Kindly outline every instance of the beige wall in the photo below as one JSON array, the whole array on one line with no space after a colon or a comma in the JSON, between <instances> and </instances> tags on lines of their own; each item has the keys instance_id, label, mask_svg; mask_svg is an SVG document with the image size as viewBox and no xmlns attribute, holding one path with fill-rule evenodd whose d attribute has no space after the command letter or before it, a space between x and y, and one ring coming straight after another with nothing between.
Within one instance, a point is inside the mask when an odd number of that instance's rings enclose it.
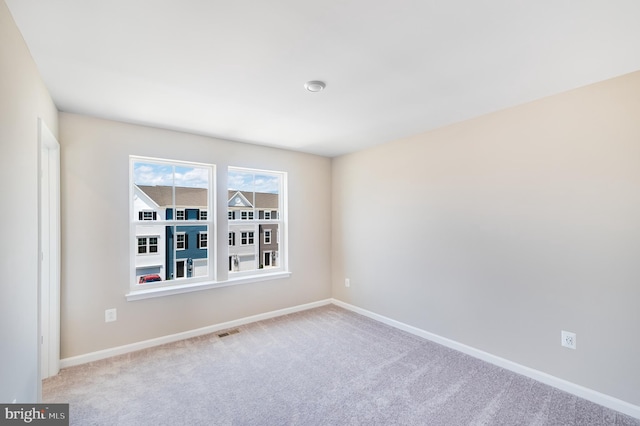
<instances>
[{"instance_id":1,"label":"beige wall","mask_svg":"<svg viewBox=\"0 0 640 426\"><path fill-rule=\"evenodd\" d=\"M0 402L32 402L38 399L39 364L38 357L38 144L38 117L42 118L53 133L57 133L57 111L38 73L37 69L4 1L0 1L0 181L2 185L2 207L0 211L0 222L2 226L0 250L1 274L0 285Z\"/></svg>"},{"instance_id":2,"label":"beige wall","mask_svg":"<svg viewBox=\"0 0 640 426\"><path fill-rule=\"evenodd\" d=\"M332 164L332 235L333 297L338 299L629 402L640 406L640 308L640 71L636 73L335 159ZM562 329L577 332L577 351L560 347ZM344 278L351 278L351 288L344 288Z\"/></svg>"},{"instance_id":3,"label":"beige wall","mask_svg":"<svg viewBox=\"0 0 640 426\"><path fill-rule=\"evenodd\" d=\"M61 184L62 188L62 326L61 357L65 358L167 335L297 305L330 298L330 162L328 158L121 123L65 113L60 113L60 138L62 158ZM289 172L289 260L292 273L290 278L246 284L158 298L127 302L125 296L129 289L129 155L137 155L216 164L220 171L231 165ZM221 223L225 218L226 182L220 180L218 184L218 219ZM104 310L108 308L117 308L118 321L110 323L104 323ZM222 251L228 240L223 236L218 251L222 269L228 262Z\"/></svg>"}]
</instances>

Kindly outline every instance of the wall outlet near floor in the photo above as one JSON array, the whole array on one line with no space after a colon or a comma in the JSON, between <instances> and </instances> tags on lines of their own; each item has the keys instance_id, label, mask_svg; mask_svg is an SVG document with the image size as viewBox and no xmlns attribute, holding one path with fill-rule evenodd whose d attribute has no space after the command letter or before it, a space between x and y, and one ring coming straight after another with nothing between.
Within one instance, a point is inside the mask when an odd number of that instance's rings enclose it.
<instances>
[{"instance_id":1,"label":"wall outlet near floor","mask_svg":"<svg viewBox=\"0 0 640 426\"><path fill-rule=\"evenodd\" d=\"M345 278L345 287L350 287L350 280L349 278Z\"/></svg>"},{"instance_id":2,"label":"wall outlet near floor","mask_svg":"<svg viewBox=\"0 0 640 426\"><path fill-rule=\"evenodd\" d=\"M109 309L105 310L105 322L112 322L117 320L117 312L116 308L111 308L113 309Z\"/></svg>"},{"instance_id":3,"label":"wall outlet near floor","mask_svg":"<svg viewBox=\"0 0 640 426\"><path fill-rule=\"evenodd\" d=\"M561 345L568 348L572 349L576 349L576 334L572 332L565 331L561 331Z\"/></svg>"}]
</instances>

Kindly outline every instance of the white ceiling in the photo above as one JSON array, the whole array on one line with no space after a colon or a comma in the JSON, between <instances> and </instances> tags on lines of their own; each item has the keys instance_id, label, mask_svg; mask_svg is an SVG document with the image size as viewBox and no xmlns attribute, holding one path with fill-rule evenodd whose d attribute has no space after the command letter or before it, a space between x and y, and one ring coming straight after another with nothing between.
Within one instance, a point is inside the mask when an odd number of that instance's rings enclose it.
<instances>
[{"instance_id":1,"label":"white ceiling","mask_svg":"<svg viewBox=\"0 0 640 426\"><path fill-rule=\"evenodd\" d=\"M640 69L640 0L488 0L328 0L318 1L296 0L6 0L59 110L325 155L334 156L411 135ZM304 82L318 79L328 83L324 92L311 93L304 90Z\"/></svg>"}]
</instances>

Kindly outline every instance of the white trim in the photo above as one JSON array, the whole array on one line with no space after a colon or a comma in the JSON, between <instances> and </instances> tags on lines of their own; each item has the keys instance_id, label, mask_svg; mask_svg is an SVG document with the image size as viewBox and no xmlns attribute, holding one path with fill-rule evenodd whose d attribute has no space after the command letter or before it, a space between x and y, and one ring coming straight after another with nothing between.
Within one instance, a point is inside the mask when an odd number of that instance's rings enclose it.
<instances>
[{"instance_id":1,"label":"white trim","mask_svg":"<svg viewBox=\"0 0 640 426\"><path fill-rule=\"evenodd\" d=\"M291 276L291 272L286 271L282 272L277 272L262 274L256 274L249 276L229 279L226 281L207 281L191 282L199 277L189 278L189 282L182 284L182 277L181 284L176 285L154 286L155 287L139 290L132 290L125 295L127 301L133 301L166 296L204 290L241 284L245 284L264 281L287 278ZM165 283L168 281L161 281Z\"/></svg>"},{"instance_id":2,"label":"white trim","mask_svg":"<svg viewBox=\"0 0 640 426\"><path fill-rule=\"evenodd\" d=\"M47 126L44 120L39 117L38 122L38 230L38 346L38 378L43 379L58 374L60 367L60 146L56 138ZM41 402L42 396L41 380L38 380L37 393L37 399Z\"/></svg>"},{"instance_id":3,"label":"white trim","mask_svg":"<svg viewBox=\"0 0 640 426\"><path fill-rule=\"evenodd\" d=\"M582 398L633 417L640 419L640 407L630 403L582 386L534 369L497 356L458 342L392 319L341 301L336 299L330 299L335 305L362 315L393 327L461 352L476 358L530 378Z\"/></svg>"},{"instance_id":4,"label":"white trim","mask_svg":"<svg viewBox=\"0 0 640 426\"><path fill-rule=\"evenodd\" d=\"M212 333L222 330L240 326L289 314L328 305L332 303L331 298L319 301L305 304L247 317L183 332L130 344L107 349L63 359L59 362L62 369L132 352L182 340Z\"/></svg>"},{"instance_id":5,"label":"white trim","mask_svg":"<svg viewBox=\"0 0 640 426\"><path fill-rule=\"evenodd\" d=\"M186 232L175 232L175 250L177 251L181 251L186 250L187 243L187 239ZM177 247L179 243L178 238L180 236L184 237L182 243L183 247L181 248Z\"/></svg>"}]
</instances>

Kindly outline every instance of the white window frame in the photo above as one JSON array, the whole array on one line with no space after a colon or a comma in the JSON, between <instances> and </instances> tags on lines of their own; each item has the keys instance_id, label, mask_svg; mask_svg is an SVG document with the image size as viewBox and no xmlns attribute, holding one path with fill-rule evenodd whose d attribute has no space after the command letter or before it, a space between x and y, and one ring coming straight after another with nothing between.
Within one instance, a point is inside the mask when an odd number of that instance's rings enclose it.
<instances>
[{"instance_id":1,"label":"white window frame","mask_svg":"<svg viewBox=\"0 0 640 426\"><path fill-rule=\"evenodd\" d=\"M241 231L240 234L240 245L243 246L254 245L255 243L255 231Z\"/></svg>"},{"instance_id":2,"label":"white window frame","mask_svg":"<svg viewBox=\"0 0 640 426\"><path fill-rule=\"evenodd\" d=\"M200 221L206 221L208 217L208 210L206 209L200 209L198 218L199 218Z\"/></svg>"},{"instance_id":3,"label":"white window frame","mask_svg":"<svg viewBox=\"0 0 640 426\"><path fill-rule=\"evenodd\" d=\"M209 288L220 285L217 280L216 245L208 242L216 240L216 197L216 165L193 162L137 156L129 156L130 219L130 237L132 242L130 260L130 289L125 298L130 301L181 293ZM206 276L194 277L180 279L178 284L175 280L168 280L163 276L162 281L147 283L141 287L136 276L136 266L141 266L136 263L138 237L147 238L158 237L158 252L162 252L166 271L171 253L166 253L163 244L166 244L164 231L159 235L135 235L140 232L140 226L174 227L174 242L173 247L174 253L171 261L174 267L185 256L177 253L185 253L182 248L177 248L177 235L183 232L175 232L181 226L186 226L186 210L184 206L167 205L167 209L172 208L175 214L172 219L166 219L165 215L157 211L158 220L151 222L147 220L139 220L137 211L134 206L138 191L134 179L134 168L136 164L165 167L204 169L208 179L207 196L207 205L193 208L207 209L207 220L201 220L192 225L206 226L206 230L199 232L207 232L207 254L205 258L208 266ZM181 209L184 213L184 220L176 218ZM185 277L188 276L188 262L185 262ZM154 255L158 253L148 253L149 240L147 240L147 254ZM188 234L184 233L186 249ZM197 242L192 239L192 245ZM178 273L174 268L173 274Z\"/></svg>"},{"instance_id":4,"label":"white window frame","mask_svg":"<svg viewBox=\"0 0 640 426\"><path fill-rule=\"evenodd\" d=\"M208 249L208 231L198 232L198 249ZM203 239L204 241L204 247L203 244Z\"/></svg>"},{"instance_id":5,"label":"white window frame","mask_svg":"<svg viewBox=\"0 0 640 426\"><path fill-rule=\"evenodd\" d=\"M140 256L141 255L147 255L148 253L148 237L146 236L138 236L136 237L137 243L136 255ZM145 251L141 253L139 249L144 248ZM144 240L144 244L140 244L142 240Z\"/></svg>"},{"instance_id":6,"label":"white window frame","mask_svg":"<svg viewBox=\"0 0 640 426\"><path fill-rule=\"evenodd\" d=\"M152 221L154 220L153 215L154 217L154 211L152 210L143 210L141 211L142 215L142 220L145 221Z\"/></svg>"},{"instance_id":7,"label":"white window frame","mask_svg":"<svg viewBox=\"0 0 640 426\"><path fill-rule=\"evenodd\" d=\"M175 211L175 220L184 221L186 220L186 210L183 208L176 208ZM181 218L179 217L180 215L181 217Z\"/></svg>"},{"instance_id":8,"label":"white window frame","mask_svg":"<svg viewBox=\"0 0 640 426\"><path fill-rule=\"evenodd\" d=\"M184 232L175 232L175 250L178 251L182 251L187 249L187 234ZM178 237L182 237L182 241L180 242Z\"/></svg>"},{"instance_id":9,"label":"white window frame","mask_svg":"<svg viewBox=\"0 0 640 426\"><path fill-rule=\"evenodd\" d=\"M211 164L137 156L131 155L130 160L129 177L130 199L130 237L132 242L130 246L130 289L126 296L127 301L133 301L240 284L286 278L292 274L288 269L287 187L287 173L264 170L233 167L216 170L216 166ZM134 200L135 190L133 169L135 163L148 163L188 167L202 167L209 170L207 220L199 220L198 225L207 225L207 276L175 279L146 283L142 286L138 284L136 273L137 240L136 231L140 225L175 227L185 226L187 220L185 206L173 207L174 214L172 219L167 219L162 211L157 211L158 220L153 222L138 220L137 213L134 209ZM280 179L279 202L277 210L270 209L271 213L266 215L269 219L258 219L257 209L250 210L254 217L247 216L243 224L254 231L254 245L245 246L255 251L256 269L249 271L229 271L228 259L239 255L232 253L223 254L217 251L229 246L219 239L224 235L225 223L230 225L232 221L237 225L241 210L230 211L226 217L221 215L222 223L217 224L216 197L218 173L223 177L230 169L278 175ZM259 242L259 224L264 220L278 224L278 231L275 236L271 234L272 242L274 237L278 239L277 267L259 269L260 259ZM179 253L186 253L178 249L173 256L174 269L177 262L186 260ZM164 233L158 237L158 250L166 251ZM184 211L184 219L177 219L179 209ZM185 277L188 276L188 258L185 262ZM217 259L227 261L226 265L219 263ZM150 235L138 235L148 239ZM217 226L222 226L220 233ZM232 231L227 227L227 234ZM185 244L188 237L185 233Z\"/></svg>"},{"instance_id":10,"label":"white window frame","mask_svg":"<svg viewBox=\"0 0 640 426\"><path fill-rule=\"evenodd\" d=\"M288 265L288 224L287 209L288 205L287 192L287 173L279 171L246 168L230 166L227 172L236 172L277 177L279 184L277 191L278 195L278 207L264 207L260 205L253 205L254 218L242 220L242 228L238 229L238 222L228 221L228 232L241 232L254 231L254 241L253 248L249 243L238 247L245 247L245 251L229 246L229 256L239 253L245 253L248 248L252 247L255 261L255 269L240 271L228 271L228 281L248 282L260 281L261 277L280 276L289 276ZM262 244L270 244L264 242L264 237L260 238L260 228L262 224L277 225L277 229L270 229L271 233L270 240L272 245L268 250L278 253L277 266L261 268L262 260ZM240 187L228 187L227 191L232 192L238 190L246 192L251 190ZM248 198L250 202L255 203L255 199ZM229 205L228 209L232 209L235 205ZM277 240L277 249L273 245ZM245 208L241 212L250 210ZM261 192L256 188L256 193Z\"/></svg>"},{"instance_id":11,"label":"white window frame","mask_svg":"<svg viewBox=\"0 0 640 426\"><path fill-rule=\"evenodd\" d=\"M263 237L263 241L265 245L270 244L271 244L271 238L272 240L271 232L272 234L271 229L266 229L268 230L264 230Z\"/></svg>"},{"instance_id":12,"label":"white window frame","mask_svg":"<svg viewBox=\"0 0 640 426\"><path fill-rule=\"evenodd\" d=\"M158 247L159 237L156 235L140 235L136 236L137 244L136 255L140 256L153 255L158 255ZM145 247L145 253L140 253L140 247ZM157 247L155 252L151 252L151 247L153 246ZM145 241L144 245L140 245L140 240L144 239ZM155 239L156 243L151 245L151 239Z\"/></svg>"}]
</instances>

